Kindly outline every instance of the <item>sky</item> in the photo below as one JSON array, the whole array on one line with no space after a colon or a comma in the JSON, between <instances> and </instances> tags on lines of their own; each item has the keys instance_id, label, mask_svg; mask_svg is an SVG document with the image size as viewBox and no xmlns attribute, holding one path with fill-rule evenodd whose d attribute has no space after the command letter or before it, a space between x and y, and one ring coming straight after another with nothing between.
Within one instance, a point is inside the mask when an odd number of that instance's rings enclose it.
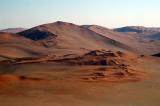
<instances>
[{"instance_id":1,"label":"sky","mask_svg":"<svg viewBox=\"0 0 160 106\"><path fill-rule=\"evenodd\" d=\"M160 0L0 0L0 29L11 28L22 27L26 28L30 28L41 24L50 23L57 21L61 21L74 23L79 25L88 24L94 24L104 26L110 28L120 27L127 26L139 26L156 27L160 27Z\"/></svg>"}]
</instances>

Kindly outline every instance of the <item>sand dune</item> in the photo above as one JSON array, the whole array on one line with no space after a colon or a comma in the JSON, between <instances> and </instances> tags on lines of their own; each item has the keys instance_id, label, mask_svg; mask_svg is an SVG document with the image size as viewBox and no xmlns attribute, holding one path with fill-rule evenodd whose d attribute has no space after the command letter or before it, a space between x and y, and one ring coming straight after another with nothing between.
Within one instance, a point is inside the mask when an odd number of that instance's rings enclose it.
<instances>
[{"instance_id":1,"label":"sand dune","mask_svg":"<svg viewBox=\"0 0 160 106\"><path fill-rule=\"evenodd\" d=\"M27 38L29 38L35 41L41 41L45 45L48 47L60 48L69 49L82 49L80 48L89 49L116 49L128 49L130 48L126 45L117 41L111 39L107 37L105 37L90 30L71 23L62 22L58 21L58 22L47 24L41 25L19 33L21 35Z\"/></svg>"},{"instance_id":2,"label":"sand dune","mask_svg":"<svg viewBox=\"0 0 160 106\"><path fill-rule=\"evenodd\" d=\"M95 32L104 36L120 42L126 45L127 45L135 50L137 53L150 55L156 53L160 51L160 42L158 41L154 41L150 39L146 39L145 37L142 37L141 33L140 34L138 33L133 33L136 32L142 32L144 29L143 30L137 29L126 29L126 26L125 29L121 28L123 29L115 29L115 31L110 29L105 28L105 27L94 25L84 25L86 26L81 26L87 28ZM121 31L118 30L125 30L126 30L130 32L133 32L131 33L125 33ZM150 32L148 33L153 33L152 29L148 29L147 32L147 33ZM154 30L159 31L159 30L155 28ZM147 34L144 34L143 36L147 36ZM148 36L149 38L149 35L153 35L152 34L148 34ZM157 35L156 37L158 37Z\"/></svg>"},{"instance_id":3,"label":"sand dune","mask_svg":"<svg viewBox=\"0 0 160 106\"><path fill-rule=\"evenodd\" d=\"M0 35L0 56L3 57L15 58L18 57L25 57L38 56L38 55L43 53L44 49L45 48L43 48L31 40L29 39L27 39L23 37L16 34L8 33L1 32Z\"/></svg>"},{"instance_id":4,"label":"sand dune","mask_svg":"<svg viewBox=\"0 0 160 106\"><path fill-rule=\"evenodd\" d=\"M132 64L133 59L137 59L133 61L135 62L139 61L138 60L136 56L132 54L133 55L129 55L119 51L117 52L102 50L95 50L86 53L82 55L78 55L73 57L63 55L65 56L48 55L40 57L32 58L21 58L6 60L0 62L0 65L4 66L13 66L30 64L34 65L39 64L52 64L54 68L55 66L59 67L63 66L64 68L65 66L72 67L77 67L81 66L85 67L90 66L98 67L95 69L86 69L86 72L84 73L79 73L81 77L80 79L83 81L98 81L115 82L119 82L138 81L143 80L147 78L147 75L143 72L139 71L139 69L138 68L134 69L130 67L133 65L129 63L131 62ZM31 77L23 75L17 76L7 74L4 74L0 75L0 83L5 84L5 83L21 81L33 81L31 82L38 81L52 81L47 78L33 77ZM74 78L75 76L73 75L72 77ZM68 79L67 77L66 80Z\"/></svg>"},{"instance_id":5,"label":"sand dune","mask_svg":"<svg viewBox=\"0 0 160 106\"><path fill-rule=\"evenodd\" d=\"M145 106L159 106L159 86L159 65L160 61L158 57L148 56L149 55L159 53L160 47L158 41L150 41L138 37L134 37L135 33L131 33L117 32L100 26L92 25L87 25L81 26L70 23L62 22L59 21L54 23L46 24L35 27L16 34L3 32L0 33L0 105L5 106L36 106L34 105L43 106L62 106L66 105L73 106L109 106L114 103L118 106L122 104L124 106L128 106L131 104Z\"/></svg>"},{"instance_id":6,"label":"sand dune","mask_svg":"<svg viewBox=\"0 0 160 106\"><path fill-rule=\"evenodd\" d=\"M92 25L87 25L81 26L70 23L58 21L54 23L45 24L26 30L17 34L6 33L2 32L0 34L0 44L1 42L0 48L0 52L1 58L4 57L30 57L44 55L52 53L59 54L81 54L85 52L98 49L102 49L115 51L136 52L134 53L145 54L150 55L159 52L160 48L160 43L157 41L153 41L143 40L133 36L129 34L124 33L116 32L110 29L105 28L100 26Z\"/></svg>"}]
</instances>

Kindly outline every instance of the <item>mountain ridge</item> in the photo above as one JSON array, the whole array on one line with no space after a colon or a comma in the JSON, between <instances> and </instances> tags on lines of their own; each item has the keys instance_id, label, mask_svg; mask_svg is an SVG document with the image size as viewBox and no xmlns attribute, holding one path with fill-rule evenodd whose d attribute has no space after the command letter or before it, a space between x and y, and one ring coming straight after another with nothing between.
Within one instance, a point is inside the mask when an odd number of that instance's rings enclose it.
<instances>
[{"instance_id":1,"label":"mountain ridge","mask_svg":"<svg viewBox=\"0 0 160 106\"><path fill-rule=\"evenodd\" d=\"M39 41L40 40L44 40L48 39L48 38L54 42L56 41L56 43L61 41L58 40L64 40L62 41L67 44L61 45L63 46L65 45L72 46L78 42L83 42L82 44L76 45L80 48L85 48L88 44L88 48L87 49L91 47L91 48L95 46L101 45L105 46L107 44L123 48L128 47L119 42L103 36L97 33L90 30L74 24L65 22L58 21L54 23L45 24L35 27L19 33L18 34L30 39ZM42 36L42 39L36 39L34 38L39 38L34 36L40 36L38 35ZM83 45L84 42L87 45ZM70 39L69 41L67 40ZM88 43L91 42L93 43ZM79 46L82 45L84 46ZM75 43L72 43L73 42Z\"/></svg>"},{"instance_id":2,"label":"mountain ridge","mask_svg":"<svg viewBox=\"0 0 160 106\"><path fill-rule=\"evenodd\" d=\"M28 29L26 28L6 28L8 29L4 29L0 30L0 32L2 32L15 33L21 32Z\"/></svg>"},{"instance_id":3,"label":"mountain ridge","mask_svg":"<svg viewBox=\"0 0 160 106\"><path fill-rule=\"evenodd\" d=\"M156 41L145 40L145 39L137 37L134 37L139 35L134 34L130 34L121 32L114 31L113 29L106 28L98 25L78 25L71 23L59 21L57 21L57 22L44 24L37 26L34 27L21 32L15 33L17 34L2 32L0 34L0 48L0 55L4 57L30 57L34 56L47 55L51 53L67 55L70 54L76 54L83 53L89 51L96 50L100 50L104 49L105 50L120 51L131 52L141 54L145 54L149 55L154 54L160 51L160 42Z\"/></svg>"}]
</instances>

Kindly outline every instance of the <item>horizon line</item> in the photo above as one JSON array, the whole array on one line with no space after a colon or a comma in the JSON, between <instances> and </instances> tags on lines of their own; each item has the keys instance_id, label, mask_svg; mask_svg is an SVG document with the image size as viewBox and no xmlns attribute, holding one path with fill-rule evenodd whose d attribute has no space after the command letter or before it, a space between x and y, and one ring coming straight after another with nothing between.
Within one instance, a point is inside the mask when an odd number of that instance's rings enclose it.
<instances>
[{"instance_id":1,"label":"horizon line","mask_svg":"<svg viewBox=\"0 0 160 106\"><path fill-rule=\"evenodd\" d=\"M16 27L12 27L0 28L0 30L3 30L15 28L21 28L28 29L38 26L42 25L55 23L58 22L68 23L80 26L86 25L90 25L93 26L91 25L99 26L110 29L113 29L127 27L139 27L152 28L160 28L160 26L151 26L145 25L147 26L143 25L124 25L117 27L108 27L104 25L100 25L96 24L92 23L94 24L78 24L73 22L63 21L56 21L52 22L48 22L40 24L34 25L33 25L30 27L16 26L18 27L14 26Z\"/></svg>"}]
</instances>

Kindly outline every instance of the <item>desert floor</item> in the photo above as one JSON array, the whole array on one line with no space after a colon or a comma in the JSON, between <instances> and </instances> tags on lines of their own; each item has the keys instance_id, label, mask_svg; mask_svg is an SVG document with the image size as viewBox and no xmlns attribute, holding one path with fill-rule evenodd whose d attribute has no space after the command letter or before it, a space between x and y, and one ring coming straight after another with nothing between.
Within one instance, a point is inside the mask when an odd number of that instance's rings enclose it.
<instances>
[{"instance_id":1,"label":"desert floor","mask_svg":"<svg viewBox=\"0 0 160 106\"><path fill-rule=\"evenodd\" d=\"M86 73L90 73L86 70L91 70L97 68L101 68L103 67L84 66L80 67L62 66L54 66L50 63L46 64L47 63L31 64L16 65L4 66L0 66L0 71L2 75L6 75L5 79L0 79L0 80L4 80L0 84L0 106L160 106L160 99L159 101L160 95L160 59L142 59L138 63L134 63L134 66L142 69L148 74L148 79L142 81L128 82L121 82L121 83L101 81L86 81L81 79ZM14 76L19 75L23 76L21 82ZM24 82L23 79L24 78Z\"/></svg>"}]
</instances>

